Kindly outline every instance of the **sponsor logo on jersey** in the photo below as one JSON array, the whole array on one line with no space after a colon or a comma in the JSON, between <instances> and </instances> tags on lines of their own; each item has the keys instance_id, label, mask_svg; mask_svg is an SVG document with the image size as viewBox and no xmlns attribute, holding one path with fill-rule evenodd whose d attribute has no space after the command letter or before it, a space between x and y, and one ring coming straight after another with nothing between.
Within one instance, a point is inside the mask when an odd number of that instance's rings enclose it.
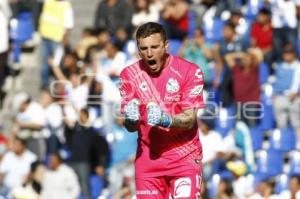
<instances>
[{"instance_id":1,"label":"sponsor logo on jersey","mask_svg":"<svg viewBox=\"0 0 300 199\"><path fill-rule=\"evenodd\" d=\"M190 97L194 97L199 95L202 94L203 89L203 85L198 85L196 86L190 90L190 95L189 93Z\"/></svg>"},{"instance_id":2,"label":"sponsor logo on jersey","mask_svg":"<svg viewBox=\"0 0 300 199\"><path fill-rule=\"evenodd\" d=\"M142 82L139 86L140 89L144 92L148 90L148 86L146 82Z\"/></svg>"},{"instance_id":3,"label":"sponsor logo on jersey","mask_svg":"<svg viewBox=\"0 0 300 199\"><path fill-rule=\"evenodd\" d=\"M191 179L189 178L180 178L176 180L174 186L175 184L174 188L175 186L174 193L174 199L179 198L189 198L191 195Z\"/></svg>"},{"instance_id":4,"label":"sponsor logo on jersey","mask_svg":"<svg viewBox=\"0 0 300 199\"><path fill-rule=\"evenodd\" d=\"M166 90L170 93L174 93L179 91L179 84L177 80L172 78L170 78L167 83L166 86Z\"/></svg>"},{"instance_id":5,"label":"sponsor logo on jersey","mask_svg":"<svg viewBox=\"0 0 300 199\"><path fill-rule=\"evenodd\" d=\"M203 75L202 74L201 69L197 69L195 73L195 75L198 79L202 80L203 79Z\"/></svg>"},{"instance_id":6,"label":"sponsor logo on jersey","mask_svg":"<svg viewBox=\"0 0 300 199\"><path fill-rule=\"evenodd\" d=\"M181 96L179 95L181 94L172 94L174 95L170 94L166 94L164 98L164 101L167 102L176 102L180 101Z\"/></svg>"}]
</instances>

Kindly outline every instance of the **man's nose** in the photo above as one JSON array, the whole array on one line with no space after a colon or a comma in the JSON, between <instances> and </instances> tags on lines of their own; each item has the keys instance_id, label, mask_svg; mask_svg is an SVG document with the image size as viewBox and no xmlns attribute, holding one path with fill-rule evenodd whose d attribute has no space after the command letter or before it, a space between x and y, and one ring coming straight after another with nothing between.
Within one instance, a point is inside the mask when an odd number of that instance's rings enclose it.
<instances>
[{"instance_id":1,"label":"man's nose","mask_svg":"<svg viewBox=\"0 0 300 199\"><path fill-rule=\"evenodd\" d=\"M149 57L149 58L153 56L152 49L150 48L148 49L147 50L147 57Z\"/></svg>"}]
</instances>

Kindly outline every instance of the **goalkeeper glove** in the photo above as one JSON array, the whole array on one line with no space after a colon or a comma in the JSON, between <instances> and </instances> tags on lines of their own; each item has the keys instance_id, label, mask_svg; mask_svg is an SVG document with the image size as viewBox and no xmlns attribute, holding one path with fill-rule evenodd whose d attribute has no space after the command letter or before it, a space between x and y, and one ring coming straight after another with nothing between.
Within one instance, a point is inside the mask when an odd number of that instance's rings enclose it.
<instances>
[{"instance_id":1,"label":"goalkeeper glove","mask_svg":"<svg viewBox=\"0 0 300 199\"><path fill-rule=\"evenodd\" d=\"M140 103L138 99L135 99L131 100L127 105L126 104L124 108L125 116L125 121L131 124L134 124L138 122L140 118L140 114L139 107Z\"/></svg>"},{"instance_id":2,"label":"goalkeeper glove","mask_svg":"<svg viewBox=\"0 0 300 199\"><path fill-rule=\"evenodd\" d=\"M150 102L147 106L147 121L149 125L156 126L161 126L167 128L171 126L172 122L172 117L163 111L160 106L152 102Z\"/></svg>"}]
</instances>

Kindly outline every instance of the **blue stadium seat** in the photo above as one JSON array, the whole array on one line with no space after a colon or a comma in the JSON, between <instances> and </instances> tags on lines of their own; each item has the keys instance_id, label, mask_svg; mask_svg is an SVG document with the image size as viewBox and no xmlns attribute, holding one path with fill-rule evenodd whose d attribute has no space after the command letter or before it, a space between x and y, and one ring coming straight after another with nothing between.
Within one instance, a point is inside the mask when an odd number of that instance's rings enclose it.
<instances>
[{"instance_id":1,"label":"blue stadium seat","mask_svg":"<svg viewBox=\"0 0 300 199\"><path fill-rule=\"evenodd\" d=\"M10 27L11 28L10 33L11 40L24 42L31 39L34 31L33 19L32 14L31 12L21 12L17 17L16 19L12 19Z\"/></svg>"},{"instance_id":2,"label":"blue stadium seat","mask_svg":"<svg viewBox=\"0 0 300 199\"><path fill-rule=\"evenodd\" d=\"M279 194L283 191L287 190L289 185L289 176L286 174L281 174L277 176L276 175L275 181L276 185L275 183L275 193Z\"/></svg>"},{"instance_id":3,"label":"blue stadium seat","mask_svg":"<svg viewBox=\"0 0 300 199\"><path fill-rule=\"evenodd\" d=\"M263 62L259 64L259 77L260 83L261 85L265 83L267 83L270 73L270 69L267 63Z\"/></svg>"},{"instance_id":4,"label":"blue stadium seat","mask_svg":"<svg viewBox=\"0 0 300 199\"><path fill-rule=\"evenodd\" d=\"M189 38L193 38L194 34L195 29L196 31L197 25L197 13L195 11L191 11L191 9L188 14L189 14L188 19L189 19L189 23L188 36Z\"/></svg>"},{"instance_id":5,"label":"blue stadium seat","mask_svg":"<svg viewBox=\"0 0 300 199\"><path fill-rule=\"evenodd\" d=\"M91 175L89 178L90 187L90 191L92 199L97 199L101 193L103 189L105 184L104 179L97 175Z\"/></svg>"},{"instance_id":6,"label":"blue stadium seat","mask_svg":"<svg viewBox=\"0 0 300 199\"><path fill-rule=\"evenodd\" d=\"M283 158L283 154L281 151L273 150L260 150L262 151L258 151L256 157L256 168L255 175L266 177L276 176L277 175L282 173L283 171L283 166L284 162Z\"/></svg>"},{"instance_id":7,"label":"blue stadium seat","mask_svg":"<svg viewBox=\"0 0 300 199\"><path fill-rule=\"evenodd\" d=\"M180 40L174 39L170 39L169 42L169 53L173 55L177 55L179 52L180 46L181 48L182 42Z\"/></svg>"},{"instance_id":8,"label":"blue stadium seat","mask_svg":"<svg viewBox=\"0 0 300 199\"><path fill-rule=\"evenodd\" d=\"M288 160L289 165L289 169L288 174L291 175L300 175L300 151L292 151L291 153L290 151L289 158L289 162Z\"/></svg>"},{"instance_id":9,"label":"blue stadium seat","mask_svg":"<svg viewBox=\"0 0 300 199\"><path fill-rule=\"evenodd\" d=\"M262 149L262 147L264 136L264 132L262 128L260 127L253 127L255 128L250 128L250 133L252 142L253 150L256 151Z\"/></svg>"},{"instance_id":10,"label":"blue stadium seat","mask_svg":"<svg viewBox=\"0 0 300 199\"><path fill-rule=\"evenodd\" d=\"M31 12L21 12L16 18L11 20L10 25L10 37L12 40L12 44L13 60L15 63L19 63L20 59L21 49L22 44L27 41L31 39L34 32L33 18Z\"/></svg>"},{"instance_id":11,"label":"blue stadium seat","mask_svg":"<svg viewBox=\"0 0 300 199\"><path fill-rule=\"evenodd\" d=\"M259 10L263 7L263 2L264 4L263 0L258 0L252 1L254 0L249 0L247 1L245 17L250 20L255 20Z\"/></svg>"},{"instance_id":12,"label":"blue stadium seat","mask_svg":"<svg viewBox=\"0 0 300 199\"><path fill-rule=\"evenodd\" d=\"M206 41L210 43L214 43L220 41L223 37L223 31L224 21L218 18L215 19L210 22L212 23L205 23L203 27L202 27L205 33L205 37Z\"/></svg>"},{"instance_id":13,"label":"blue stadium seat","mask_svg":"<svg viewBox=\"0 0 300 199\"><path fill-rule=\"evenodd\" d=\"M259 126L264 130L270 130L274 128L275 126L275 120L273 111L272 96L272 86L268 85L266 85L263 93L261 93L261 102L263 106L263 114L262 112L263 117L260 120Z\"/></svg>"},{"instance_id":14,"label":"blue stadium seat","mask_svg":"<svg viewBox=\"0 0 300 199\"><path fill-rule=\"evenodd\" d=\"M295 133L293 129L294 128L283 128L281 129L277 129L273 130L270 139L270 149L277 150L284 152L287 152L292 150L295 149L295 143L296 145L295 139L296 141Z\"/></svg>"},{"instance_id":15,"label":"blue stadium seat","mask_svg":"<svg viewBox=\"0 0 300 199\"><path fill-rule=\"evenodd\" d=\"M215 122L215 130L221 134L223 138L224 137L227 136L228 132L235 127L236 120L235 117L235 111L234 106L229 106L231 107L221 108L219 109L218 115Z\"/></svg>"},{"instance_id":16,"label":"blue stadium seat","mask_svg":"<svg viewBox=\"0 0 300 199\"><path fill-rule=\"evenodd\" d=\"M208 194L210 198L215 198L218 192L220 180L221 180L221 176L218 174L214 174L210 180L208 181L207 186L208 190Z\"/></svg>"}]
</instances>

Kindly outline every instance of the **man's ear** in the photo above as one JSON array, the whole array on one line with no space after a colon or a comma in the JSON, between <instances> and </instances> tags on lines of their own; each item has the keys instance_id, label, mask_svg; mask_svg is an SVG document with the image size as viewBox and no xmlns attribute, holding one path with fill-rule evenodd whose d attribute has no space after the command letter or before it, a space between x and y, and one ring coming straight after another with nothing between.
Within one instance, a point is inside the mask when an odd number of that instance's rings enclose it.
<instances>
[{"instance_id":1,"label":"man's ear","mask_svg":"<svg viewBox=\"0 0 300 199\"><path fill-rule=\"evenodd\" d=\"M167 39L164 44L165 46L166 52L169 52L169 43Z\"/></svg>"}]
</instances>

